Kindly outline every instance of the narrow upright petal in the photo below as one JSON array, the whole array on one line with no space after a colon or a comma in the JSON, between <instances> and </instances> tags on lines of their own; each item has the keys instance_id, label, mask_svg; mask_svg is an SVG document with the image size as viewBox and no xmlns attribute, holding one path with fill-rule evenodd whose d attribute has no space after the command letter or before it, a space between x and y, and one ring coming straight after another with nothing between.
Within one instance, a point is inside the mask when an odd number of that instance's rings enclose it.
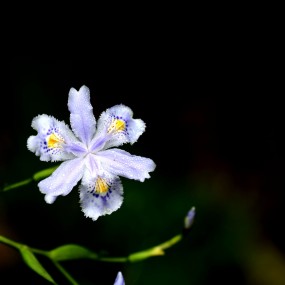
<instances>
[{"instance_id":1,"label":"narrow upright petal","mask_svg":"<svg viewBox=\"0 0 285 285\"><path fill-rule=\"evenodd\" d=\"M38 186L39 186L40 191L46 195L45 199L47 203L53 203L57 196L61 195L64 196L70 193L72 189L78 182L82 178L84 170L84 160L81 158L74 158L76 159L69 160L64 162L53 172L51 176L39 182Z\"/></svg>"},{"instance_id":2,"label":"narrow upright petal","mask_svg":"<svg viewBox=\"0 0 285 285\"><path fill-rule=\"evenodd\" d=\"M114 285L125 285L125 282L123 276L121 272L118 272L117 277L116 277Z\"/></svg>"},{"instance_id":3,"label":"narrow upright petal","mask_svg":"<svg viewBox=\"0 0 285 285\"><path fill-rule=\"evenodd\" d=\"M121 145L125 143L130 143L132 144L137 141L139 137L145 130L145 123L140 119L133 119L133 114L132 110L128 107L121 104L108 109L102 113L98 121L96 134L90 145L90 150L95 151ZM104 142L104 144L101 143Z\"/></svg>"},{"instance_id":4,"label":"narrow upright petal","mask_svg":"<svg viewBox=\"0 0 285 285\"><path fill-rule=\"evenodd\" d=\"M156 165L151 159L139 156L132 155L124 150L118 149L110 149L97 153L97 156L100 161L103 168L108 172L114 175L125 177L131 179L138 180L142 182L146 179L150 177L149 172L151 172L155 169Z\"/></svg>"},{"instance_id":5,"label":"narrow upright petal","mask_svg":"<svg viewBox=\"0 0 285 285\"><path fill-rule=\"evenodd\" d=\"M96 122L95 118L93 114L93 108L90 102L90 91L86 86L82 86L78 91L72 87L69 92L68 106L70 113L70 121L72 129L75 134L84 144L88 145L95 133Z\"/></svg>"},{"instance_id":6,"label":"narrow upright petal","mask_svg":"<svg viewBox=\"0 0 285 285\"><path fill-rule=\"evenodd\" d=\"M119 178L108 174L103 175L92 178L91 177L87 178L88 174L84 178L85 183L81 185L79 189L80 193L80 201L82 210L86 217L90 217L95 221L99 217L103 215L110 214L120 208L123 201L123 188Z\"/></svg>"},{"instance_id":7,"label":"narrow upright petal","mask_svg":"<svg viewBox=\"0 0 285 285\"><path fill-rule=\"evenodd\" d=\"M53 117L44 114L38 116L34 118L32 122L32 127L39 133L35 136L31 136L28 138L27 145L28 149L33 152L38 156L40 156L40 160L45 161L61 161L69 159L75 156L67 150L66 147L71 144L77 141L76 137L73 134L67 125L63 121L59 121Z\"/></svg>"}]
</instances>

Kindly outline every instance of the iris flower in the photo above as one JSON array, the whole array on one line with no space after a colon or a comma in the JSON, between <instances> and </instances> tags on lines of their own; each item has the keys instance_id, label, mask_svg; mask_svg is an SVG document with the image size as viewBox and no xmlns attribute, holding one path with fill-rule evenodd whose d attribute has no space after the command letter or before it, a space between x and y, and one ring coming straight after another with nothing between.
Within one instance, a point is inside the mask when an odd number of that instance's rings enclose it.
<instances>
[{"instance_id":1,"label":"iris flower","mask_svg":"<svg viewBox=\"0 0 285 285\"><path fill-rule=\"evenodd\" d=\"M43 161L62 161L58 168L47 178L39 182L38 187L45 196L45 201L50 204L54 202L59 195L64 196L70 193L81 179L81 184L79 188L81 208L85 216L97 220L99 216L110 214L120 208L123 200L123 188L119 176L141 181L141 182L150 177L149 173L155 169L155 164L151 159L133 155L116 147L126 143L134 144L145 130L145 123L140 119L133 119L133 113L130 108L122 104L110 108L103 112L97 122L93 114L93 108L90 102L90 92L88 87L82 86L78 91L72 87L69 92L68 107L70 114L71 129L65 123L45 114L39 115L32 120L32 128L38 132L36 136L29 136L27 143L28 149L36 154Z\"/></svg>"}]
</instances>

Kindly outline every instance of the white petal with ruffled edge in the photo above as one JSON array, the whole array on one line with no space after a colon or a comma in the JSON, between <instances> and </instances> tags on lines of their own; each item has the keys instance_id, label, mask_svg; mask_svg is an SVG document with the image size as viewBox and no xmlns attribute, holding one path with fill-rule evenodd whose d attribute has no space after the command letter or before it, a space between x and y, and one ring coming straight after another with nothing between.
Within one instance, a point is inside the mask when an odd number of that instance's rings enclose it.
<instances>
[{"instance_id":1,"label":"white petal with ruffled edge","mask_svg":"<svg viewBox=\"0 0 285 285\"><path fill-rule=\"evenodd\" d=\"M102 149L107 149L115 146L119 146L125 143L130 143L132 144L137 141L139 137L145 130L145 123L140 119L133 119L133 114L132 110L128 107L121 104L108 109L102 113L98 121L96 134L94 138L90 144L90 151L98 151Z\"/></svg>"},{"instance_id":2,"label":"white petal with ruffled edge","mask_svg":"<svg viewBox=\"0 0 285 285\"><path fill-rule=\"evenodd\" d=\"M105 174L105 176L93 178L90 178L88 183L81 184L79 188L80 194L80 201L82 210L86 217L90 217L95 221L101 216L111 213L119 209L123 201L123 187L119 178L114 176ZM97 179L100 180L99 188L100 192L96 187L96 183ZM88 180L85 176L84 180Z\"/></svg>"},{"instance_id":3,"label":"white petal with ruffled edge","mask_svg":"<svg viewBox=\"0 0 285 285\"><path fill-rule=\"evenodd\" d=\"M78 182L83 176L84 170L85 170L84 165L84 160L81 158L76 158L71 160L63 162L52 174L52 175L38 183L39 190L46 195L45 199L47 203L53 203L56 197L60 195L64 196L70 193L74 186L75 187Z\"/></svg>"},{"instance_id":4,"label":"white petal with ruffled edge","mask_svg":"<svg viewBox=\"0 0 285 285\"><path fill-rule=\"evenodd\" d=\"M35 136L31 136L28 138L27 145L28 149L33 152L38 156L40 156L40 160L45 161L63 161L74 157L74 155L66 151L65 147L69 144L77 141L76 137L74 136L72 132L69 128L63 121L59 121L53 117L43 114L44 115L39 115L32 120L32 127L39 133Z\"/></svg>"},{"instance_id":5,"label":"white petal with ruffled edge","mask_svg":"<svg viewBox=\"0 0 285 285\"><path fill-rule=\"evenodd\" d=\"M110 108L106 111L111 115L109 116L120 118L125 121L126 125L126 130L127 142L128 142L132 144L136 142L141 135L145 130L145 123L140 119L133 119L133 111L128 107L122 104L118 105L117 105ZM113 144L109 144L107 148L118 145Z\"/></svg>"},{"instance_id":6,"label":"white petal with ruffled edge","mask_svg":"<svg viewBox=\"0 0 285 285\"><path fill-rule=\"evenodd\" d=\"M72 87L69 92L68 104L68 108L70 112L70 121L72 129L76 136L86 145L88 145L95 133L96 122L95 118L93 114L93 108L90 102L90 92L88 87L82 86L78 91Z\"/></svg>"},{"instance_id":7,"label":"white petal with ruffled edge","mask_svg":"<svg viewBox=\"0 0 285 285\"><path fill-rule=\"evenodd\" d=\"M115 175L137 180L143 182L145 179L150 177L149 172L153 172L156 166L151 159L139 156L132 155L124 150L118 149L108 149L110 150L101 151L95 156L99 159L104 170Z\"/></svg>"}]
</instances>

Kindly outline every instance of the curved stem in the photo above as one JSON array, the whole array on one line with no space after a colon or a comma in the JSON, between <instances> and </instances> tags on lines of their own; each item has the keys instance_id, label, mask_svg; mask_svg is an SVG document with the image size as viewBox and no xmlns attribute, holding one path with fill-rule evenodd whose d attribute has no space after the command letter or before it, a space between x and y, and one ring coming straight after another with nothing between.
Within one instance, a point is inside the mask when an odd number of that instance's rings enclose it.
<instances>
[{"instance_id":1,"label":"curved stem","mask_svg":"<svg viewBox=\"0 0 285 285\"><path fill-rule=\"evenodd\" d=\"M69 281L72 285L79 285L79 282L78 284L75 280L66 270L61 264L55 261L53 261L54 264L58 269Z\"/></svg>"},{"instance_id":2,"label":"curved stem","mask_svg":"<svg viewBox=\"0 0 285 285\"><path fill-rule=\"evenodd\" d=\"M59 166L57 165L40 171L35 173L33 176L22 181L7 185L3 187L0 191L6 191L17 188L21 187L30 183L34 181L36 182L52 174L54 170Z\"/></svg>"},{"instance_id":3,"label":"curved stem","mask_svg":"<svg viewBox=\"0 0 285 285\"><path fill-rule=\"evenodd\" d=\"M5 237L0 235L0 242L1 242L17 249L18 249L23 245L21 244L16 242L9 239Z\"/></svg>"},{"instance_id":4,"label":"curved stem","mask_svg":"<svg viewBox=\"0 0 285 285\"><path fill-rule=\"evenodd\" d=\"M127 257L98 257L97 261L98 259L98 261L107 262L122 263L124 263L129 262L129 258Z\"/></svg>"},{"instance_id":5,"label":"curved stem","mask_svg":"<svg viewBox=\"0 0 285 285\"><path fill-rule=\"evenodd\" d=\"M96 254L90 250L86 249L86 254L84 254L79 257L75 255L73 258L65 259L66 260L79 259L83 259L83 258L95 260L103 262L115 262L117 263L138 262L154 256L160 256L165 254L164 250L169 248L179 242L184 238L183 234L179 234L168 240L156 246L149 248L145 250L136 252L124 257L101 257ZM79 285L75 280L65 269L51 253L54 251L47 251L35 248L30 247L20 243L16 242L5 237L0 235L0 242L1 242L17 249L20 251L23 247L27 247L33 253L45 256L52 261L57 268L65 277L72 285Z\"/></svg>"}]
</instances>

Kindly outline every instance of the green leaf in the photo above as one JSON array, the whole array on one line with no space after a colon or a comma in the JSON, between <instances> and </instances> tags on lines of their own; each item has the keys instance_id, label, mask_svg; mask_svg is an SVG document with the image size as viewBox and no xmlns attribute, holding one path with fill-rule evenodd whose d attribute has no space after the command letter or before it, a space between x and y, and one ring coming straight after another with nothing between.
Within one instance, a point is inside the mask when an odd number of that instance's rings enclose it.
<instances>
[{"instance_id":1,"label":"green leaf","mask_svg":"<svg viewBox=\"0 0 285 285\"><path fill-rule=\"evenodd\" d=\"M97 259L98 257L99 256L95 253L84 247L74 244L67 244L69 245L64 245L54 249L49 252L49 257L53 260L57 261L61 261L79 259L87 258L88 259Z\"/></svg>"},{"instance_id":2,"label":"green leaf","mask_svg":"<svg viewBox=\"0 0 285 285\"><path fill-rule=\"evenodd\" d=\"M47 177L47 176L51 175L54 171L59 165L57 165L52 167L51 167L40 171L35 173L33 176L33 179L36 181L40 180Z\"/></svg>"},{"instance_id":3,"label":"green leaf","mask_svg":"<svg viewBox=\"0 0 285 285\"><path fill-rule=\"evenodd\" d=\"M19 248L24 261L30 268L47 280L54 284L56 284L52 278L49 274L40 263L36 257L30 250L27 246L23 246Z\"/></svg>"}]
</instances>

